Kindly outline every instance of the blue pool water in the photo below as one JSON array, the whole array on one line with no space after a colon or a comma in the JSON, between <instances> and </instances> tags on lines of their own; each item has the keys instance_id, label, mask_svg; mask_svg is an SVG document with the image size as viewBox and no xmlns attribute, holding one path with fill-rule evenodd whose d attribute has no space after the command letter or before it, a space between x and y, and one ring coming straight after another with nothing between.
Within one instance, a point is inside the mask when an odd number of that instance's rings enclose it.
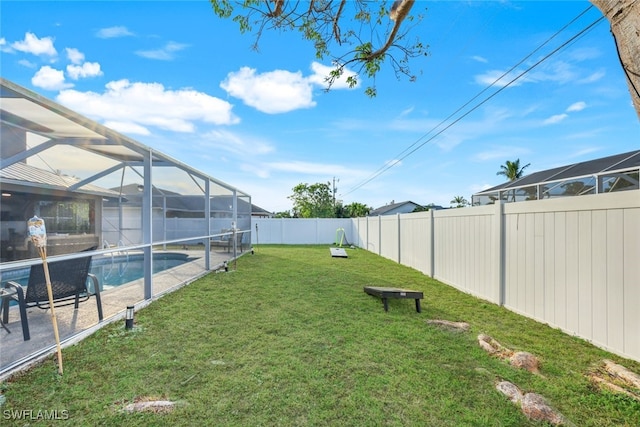
<instances>
[{"instance_id":1,"label":"blue pool water","mask_svg":"<svg viewBox=\"0 0 640 427\"><path fill-rule=\"evenodd\" d=\"M143 256L140 252L128 255L124 254L111 255L100 257L93 257L91 264L91 273L97 276L102 289L104 288L116 287L143 277ZM153 256L153 274L157 273L183 264L192 260L188 255L180 253L155 253ZM2 281L14 281L24 286L28 284L29 267L13 270L2 272Z\"/></svg>"}]
</instances>

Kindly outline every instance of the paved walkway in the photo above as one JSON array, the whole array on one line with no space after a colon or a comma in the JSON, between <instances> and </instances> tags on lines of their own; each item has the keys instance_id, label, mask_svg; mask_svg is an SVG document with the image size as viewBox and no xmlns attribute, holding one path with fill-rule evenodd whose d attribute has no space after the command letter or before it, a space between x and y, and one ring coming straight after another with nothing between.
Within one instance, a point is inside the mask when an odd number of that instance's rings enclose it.
<instances>
[{"instance_id":1,"label":"paved walkway","mask_svg":"<svg viewBox=\"0 0 640 427\"><path fill-rule=\"evenodd\" d=\"M143 279L139 279L124 285L105 290L101 293L104 321L99 324L95 296L80 304L76 311L73 304L55 309L60 339L64 344L69 345L107 324L124 318L124 313L128 305L141 305L144 301ZM27 315L31 339L24 342L19 313L17 306L11 306L9 314L9 321L6 325L10 333L0 327L0 380L10 375L17 370L47 355L55 353L55 343L50 310L43 310L36 307L27 310ZM207 273L204 264L204 251L190 251L185 252L195 260L155 274L153 278L153 297L175 290ZM223 250L211 252L210 264L213 270L220 268L225 260L230 260L230 254Z\"/></svg>"}]
</instances>

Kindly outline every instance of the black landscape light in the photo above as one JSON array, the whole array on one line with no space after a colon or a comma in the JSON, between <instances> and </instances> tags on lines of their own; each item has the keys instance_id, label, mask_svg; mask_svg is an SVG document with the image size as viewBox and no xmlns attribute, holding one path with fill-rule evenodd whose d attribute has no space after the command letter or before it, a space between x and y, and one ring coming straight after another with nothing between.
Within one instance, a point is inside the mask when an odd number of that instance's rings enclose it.
<instances>
[{"instance_id":1,"label":"black landscape light","mask_svg":"<svg viewBox=\"0 0 640 427\"><path fill-rule=\"evenodd\" d=\"M129 329L127 330L133 329L134 321L134 306L127 306L126 310L125 325L125 329Z\"/></svg>"}]
</instances>

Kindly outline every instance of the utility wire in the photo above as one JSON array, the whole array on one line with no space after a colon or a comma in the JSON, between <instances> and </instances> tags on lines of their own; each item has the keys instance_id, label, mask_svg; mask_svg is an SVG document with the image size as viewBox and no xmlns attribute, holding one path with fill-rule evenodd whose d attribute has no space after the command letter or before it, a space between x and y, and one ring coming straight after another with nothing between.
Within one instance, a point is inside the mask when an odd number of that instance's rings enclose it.
<instances>
[{"instance_id":1,"label":"utility wire","mask_svg":"<svg viewBox=\"0 0 640 427\"><path fill-rule=\"evenodd\" d=\"M57 175L59 174L59 170L53 168L44 158L41 154L36 154L36 157L40 159L51 171L53 173ZM29 146L28 143L26 147L28 150L34 148L31 146Z\"/></svg>"},{"instance_id":2,"label":"utility wire","mask_svg":"<svg viewBox=\"0 0 640 427\"><path fill-rule=\"evenodd\" d=\"M589 6L582 12L559 30L543 43L496 79L489 85L460 107L444 119L428 132L398 154L395 160L386 163L375 171L371 176L342 195L343 196L350 194L373 180L415 152L426 144L431 141L492 98L556 53L574 41L603 20L604 15L590 24L550 53L528 68L495 92L483 100L468 111L422 143L419 142L434 132L446 122L492 87L552 40L568 27L590 10L594 6Z\"/></svg>"}]
</instances>

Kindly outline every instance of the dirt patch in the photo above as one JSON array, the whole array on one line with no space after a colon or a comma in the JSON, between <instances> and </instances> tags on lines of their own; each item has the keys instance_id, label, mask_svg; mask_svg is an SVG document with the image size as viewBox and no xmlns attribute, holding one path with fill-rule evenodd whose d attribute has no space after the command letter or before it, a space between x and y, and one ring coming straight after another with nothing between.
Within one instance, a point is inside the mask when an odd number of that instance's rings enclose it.
<instances>
[{"instance_id":1,"label":"dirt patch","mask_svg":"<svg viewBox=\"0 0 640 427\"><path fill-rule=\"evenodd\" d=\"M465 322L455 322L444 320L435 319L431 319L426 321L427 324L432 325L448 330L458 332L465 332L469 330L469 324Z\"/></svg>"},{"instance_id":2,"label":"dirt patch","mask_svg":"<svg viewBox=\"0 0 640 427\"><path fill-rule=\"evenodd\" d=\"M140 412L164 413L168 413L175 410L176 402L165 400L160 400L149 397L138 397L131 403L125 405L122 409L123 412L131 413Z\"/></svg>"}]
</instances>

